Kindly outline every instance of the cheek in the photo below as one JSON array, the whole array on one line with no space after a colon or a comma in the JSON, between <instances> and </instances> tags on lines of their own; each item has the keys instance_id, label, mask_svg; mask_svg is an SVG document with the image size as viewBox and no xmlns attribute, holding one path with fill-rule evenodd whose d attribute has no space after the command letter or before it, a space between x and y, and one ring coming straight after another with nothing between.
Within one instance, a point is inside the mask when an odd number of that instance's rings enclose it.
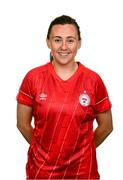
<instances>
[{"instance_id":1,"label":"cheek","mask_svg":"<svg viewBox=\"0 0 123 180\"><path fill-rule=\"evenodd\" d=\"M78 49L77 47L73 47L72 49L71 47L71 51L75 54L77 53Z\"/></svg>"},{"instance_id":2,"label":"cheek","mask_svg":"<svg viewBox=\"0 0 123 180\"><path fill-rule=\"evenodd\" d=\"M68 47L68 48L72 50L70 51L77 52L78 48L77 44L75 44Z\"/></svg>"},{"instance_id":3,"label":"cheek","mask_svg":"<svg viewBox=\"0 0 123 180\"><path fill-rule=\"evenodd\" d=\"M54 52L58 50L59 48L59 46L54 44L51 44L51 50Z\"/></svg>"}]
</instances>

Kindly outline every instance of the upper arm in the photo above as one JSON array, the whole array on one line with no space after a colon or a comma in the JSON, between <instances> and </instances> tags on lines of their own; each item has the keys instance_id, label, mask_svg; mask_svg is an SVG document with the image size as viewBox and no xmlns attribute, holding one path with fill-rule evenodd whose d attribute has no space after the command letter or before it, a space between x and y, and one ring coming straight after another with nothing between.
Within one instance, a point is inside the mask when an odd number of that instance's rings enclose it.
<instances>
[{"instance_id":1,"label":"upper arm","mask_svg":"<svg viewBox=\"0 0 123 180\"><path fill-rule=\"evenodd\" d=\"M100 126L108 131L112 131L113 128L112 117L111 109L108 110L101 113L99 113L96 115L96 119L98 126Z\"/></svg>"},{"instance_id":2,"label":"upper arm","mask_svg":"<svg viewBox=\"0 0 123 180\"><path fill-rule=\"evenodd\" d=\"M31 125L29 124L31 124L32 116L32 108L33 107L29 106L23 104L17 103L17 126Z\"/></svg>"}]
</instances>

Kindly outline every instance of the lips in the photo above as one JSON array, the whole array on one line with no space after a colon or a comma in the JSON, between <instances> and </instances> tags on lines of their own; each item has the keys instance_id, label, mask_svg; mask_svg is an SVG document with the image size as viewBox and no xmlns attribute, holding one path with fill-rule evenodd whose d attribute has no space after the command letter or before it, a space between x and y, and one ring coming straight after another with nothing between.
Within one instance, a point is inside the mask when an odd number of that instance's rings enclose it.
<instances>
[{"instance_id":1,"label":"lips","mask_svg":"<svg viewBox=\"0 0 123 180\"><path fill-rule=\"evenodd\" d=\"M69 55L71 53L69 52L58 52L58 53L60 56L65 57Z\"/></svg>"}]
</instances>

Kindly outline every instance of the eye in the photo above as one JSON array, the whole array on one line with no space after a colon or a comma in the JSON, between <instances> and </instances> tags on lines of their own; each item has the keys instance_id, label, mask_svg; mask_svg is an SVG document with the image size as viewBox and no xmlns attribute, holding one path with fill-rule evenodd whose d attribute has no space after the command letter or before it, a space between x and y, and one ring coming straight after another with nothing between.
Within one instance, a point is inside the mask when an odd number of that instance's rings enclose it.
<instances>
[{"instance_id":1,"label":"eye","mask_svg":"<svg viewBox=\"0 0 123 180\"><path fill-rule=\"evenodd\" d=\"M61 39L54 39L55 44L56 43L60 43L61 41Z\"/></svg>"},{"instance_id":2,"label":"eye","mask_svg":"<svg viewBox=\"0 0 123 180\"><path fill-rule=\"evenodd\" d=\"M68 39L67 42L70 43L74 43L76 41L73 39Z\"/></svg>"}]
</instances>

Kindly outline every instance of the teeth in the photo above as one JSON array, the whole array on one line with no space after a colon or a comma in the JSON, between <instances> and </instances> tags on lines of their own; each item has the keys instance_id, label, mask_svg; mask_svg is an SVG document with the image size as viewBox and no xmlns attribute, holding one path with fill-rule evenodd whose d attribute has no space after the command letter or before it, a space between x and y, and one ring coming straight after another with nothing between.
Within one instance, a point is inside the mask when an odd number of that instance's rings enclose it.
<instances>
[{"instance_id":1,"label":"teeth","mask_svg":"<svg viewBox=\"0 0 123 180\"><path fill-rule=\"evenodd\" d=\"M69 54L67 53L58 53L62 56L67 56Z\"/></svg>"}]
</instances>

